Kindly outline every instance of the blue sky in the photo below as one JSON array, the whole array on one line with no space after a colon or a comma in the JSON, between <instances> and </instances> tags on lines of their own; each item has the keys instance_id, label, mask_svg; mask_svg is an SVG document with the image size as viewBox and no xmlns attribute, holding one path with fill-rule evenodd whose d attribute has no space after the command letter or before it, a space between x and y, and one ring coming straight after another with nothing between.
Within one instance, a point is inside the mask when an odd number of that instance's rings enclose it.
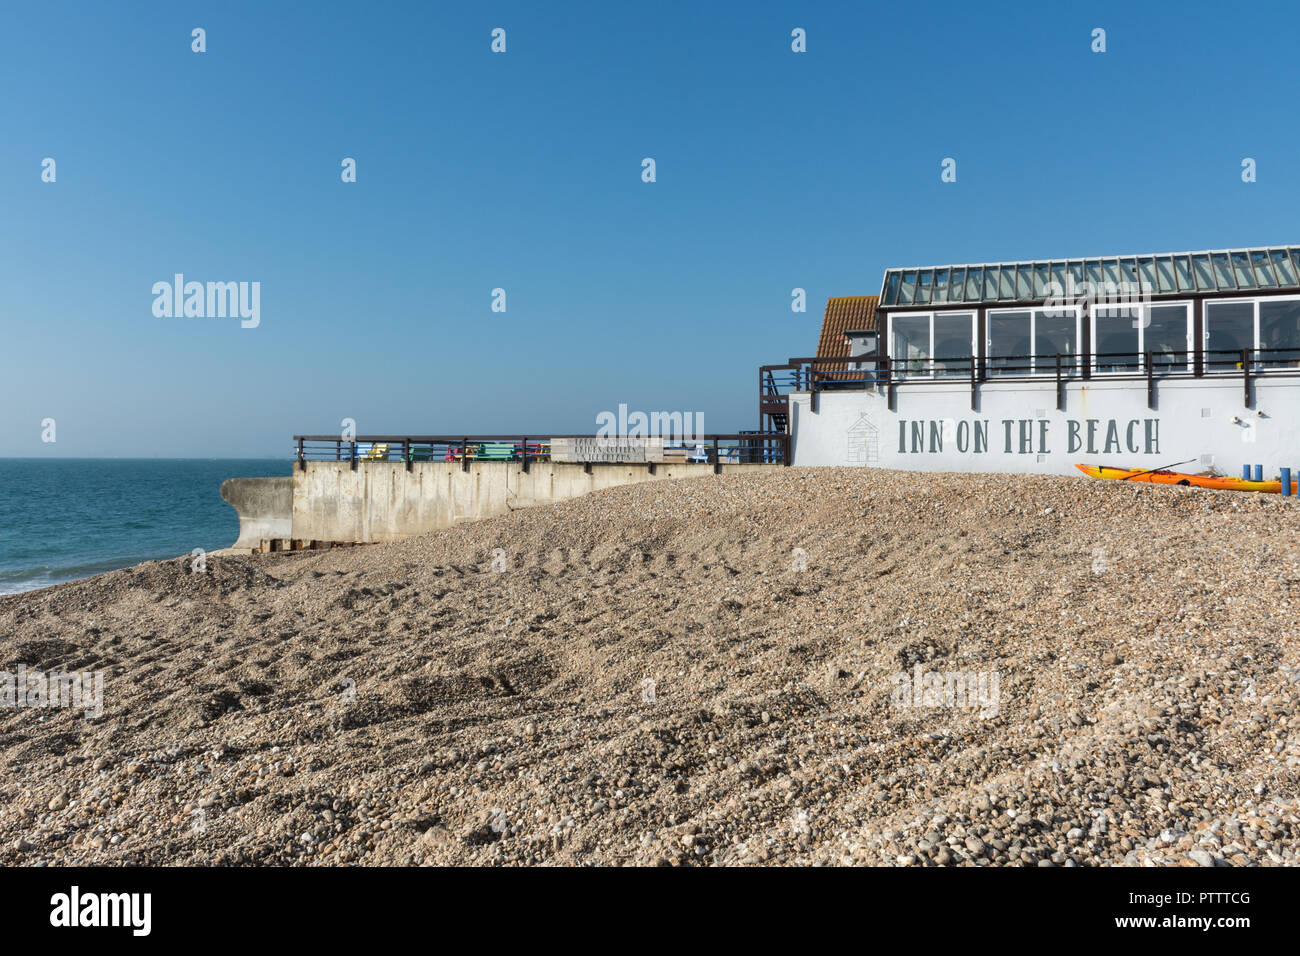
<instances>
[{"instance_id":1,"label":"blue sky","mask_svg":"<svg viewBox=\"0 0 1300 956\"><path fill-rule=\"evenodd\" d=\"M346 416L364 433L585 432L606 408L702 412L708 432L756 427L756 366L813 351L826 296L877 293L886 266L1211 248L1300 242L1300 127L1296 123L1295 5L1150 4L484 3L73 3L7 4L0 16L0 283L0 456L282 456L294 432L335 433ZM189 280L261 282L261 325L249 330L232 318L155 318L152 286L179 271ZM342 158L356 158L357 183L340 182ZM791 312L792 288L807 289L808 312ZM1242 158L1257 160L1258 182L1241 182ZM206 29L207 53L191 52L192 28ZM494 27L506 29L507 53L490 52ZM956 159L957 183L940 182L940 163ZM791 52L793 28L807 30L807 53ZM642 158L656 159L657 182L641 182ZM44 418L56 420L57 442L40 442ZM57 182L41 182L43 158L56 160ZM1095 27L1106 29L1107 52L1090 51ZM507 312L490 310L496 287L506 289Z\"/></svg>"}]
</instances>

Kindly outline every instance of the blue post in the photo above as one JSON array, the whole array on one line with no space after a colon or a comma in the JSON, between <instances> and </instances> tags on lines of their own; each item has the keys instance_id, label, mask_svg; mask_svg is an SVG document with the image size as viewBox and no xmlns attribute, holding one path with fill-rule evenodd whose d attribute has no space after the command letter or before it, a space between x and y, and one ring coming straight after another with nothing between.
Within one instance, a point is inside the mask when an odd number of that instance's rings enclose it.
<instances>
[{"instance_id":1,"label":"blue post","mask_svg":"<svg viewBox=\"0 0 1300 956\"><path fill-rule=\"evenodd\" d=\"M1290 497L1292 493L1291 469L1284 467L1280 469L1281 489L1281 494L1285 497Z\"/></svg>"},{"instance_id":2,"label":"blue post","mask_svg":"<svg viewBox=\"0 0 1300 956\"><path fill-rule=\"evenodd\" d=\"M1244 464L1242 467L1242 479L1247 481L1251 480L1251 466L1248 464Z\"/></svg>"},{"instance_id":3,"label":"blue post","mask_svg":"<svg viewBox=\"0 0 1300 956\"><path fill-rule=\"evenodd\" d=\"M1259 482L1263 481L1263 464L1254 464L1254 481Z\"/></svg>"}]
</instances>

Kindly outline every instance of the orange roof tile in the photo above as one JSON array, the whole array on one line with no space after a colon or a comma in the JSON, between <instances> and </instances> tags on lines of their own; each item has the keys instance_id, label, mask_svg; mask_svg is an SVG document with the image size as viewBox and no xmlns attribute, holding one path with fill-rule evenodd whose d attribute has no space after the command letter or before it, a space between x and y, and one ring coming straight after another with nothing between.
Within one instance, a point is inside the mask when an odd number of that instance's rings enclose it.
<instances>
[{"instance_id":1,"label":"orange roof tile","mask_svg":"<svg viewBox=\"0 0 1300 956\"><path fill-rule=\"evenodd\" d=\"M874 330L876 326L876 314L877 296L828 297L816 353L817 357L848 357L850 353L849 343L845 340L845 332Z\"/></svg>"}]
</instances>

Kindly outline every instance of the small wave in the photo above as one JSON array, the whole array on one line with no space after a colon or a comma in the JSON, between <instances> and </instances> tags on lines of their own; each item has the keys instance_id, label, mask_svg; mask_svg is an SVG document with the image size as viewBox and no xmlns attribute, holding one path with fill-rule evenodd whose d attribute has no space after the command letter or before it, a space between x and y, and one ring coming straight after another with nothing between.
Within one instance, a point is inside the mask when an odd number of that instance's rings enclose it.
<instances>
[{"instance_id":1,"label":"small wave","mask_svg":"<svg viewBox=\"0 0 1300 956\"><path fill-rule=\"evenodd\" d=\"M26 592L133 566L149 560L166 560L177 555L161 556L137 556L107 559L59 567L44 565L0 571L0 596Z\"/></svg>"}]
</instances>

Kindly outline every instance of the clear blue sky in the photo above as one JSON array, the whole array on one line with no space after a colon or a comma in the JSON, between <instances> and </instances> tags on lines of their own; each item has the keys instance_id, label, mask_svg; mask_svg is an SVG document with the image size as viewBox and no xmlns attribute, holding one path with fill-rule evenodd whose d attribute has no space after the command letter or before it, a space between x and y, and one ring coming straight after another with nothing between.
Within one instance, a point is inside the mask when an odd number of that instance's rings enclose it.
<instances>
[{"instance_id":1,"label":"clear blue sky","mask_svg":"<svg viewBox=\"0 0 1300 956\"><path fill-rule=\"evenodd\" d=\"M1300 241L1300 124L1296 123L1299 17L1294 4L695 3L7 3L0 15L0 324L0 455L281 456L295 431L333 433L350 416L362 432L594 432L597 412L618 408L703 412L707 431L755 427L756 366L813 351L826 296L877 293L886 266L1224 247ZM261 326L242 330L237 319L154 317L152 285L179 272L194 280L261 282ZM342 158L357 159L358 182L340 182ZM807 289L808 312L791 313L792 288ZM191 53L192 28L207 29L207 53ZM943 158L957 159L957 183L939 181ZM490 52L492 28L507 30L507 53ZM657 183L641 182L642 157L657 160ZM1242 158L1257 160L1258 182L1241 182ZM57 443L40 442L43 418L57 420ZM1090 51L1093 28L1107 30L1107 53ZM807 30L807 53L791 52L793 28ZM507 312L490 311L493 288L506 289ZM41 182L43 158L56 159L57 182Z\"/></svg>"}]
</instances>

